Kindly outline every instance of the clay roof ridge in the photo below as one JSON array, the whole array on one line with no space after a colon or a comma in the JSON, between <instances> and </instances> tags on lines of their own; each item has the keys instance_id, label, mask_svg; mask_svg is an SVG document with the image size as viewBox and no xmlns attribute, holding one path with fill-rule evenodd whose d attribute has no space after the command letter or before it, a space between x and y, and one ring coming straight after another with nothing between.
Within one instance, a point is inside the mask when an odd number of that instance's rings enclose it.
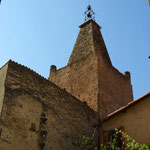
<instances>
[{"instance_id":1,"label":"clay roof ridge","mask_svg":"<svg viewBox=\"0 0 150 150\"><path fill-rule=\"evenodd\" d=\"M103 122L115 116L120 113L125 111L139 102L142 102L140 101L144 100L145 97L150 96L150 92L148 92L148 93L137 99L131 102L126 105L111 113L101 120L103 121Z\"/></svg>"},{"instance_id":2,"label":"clay roof ridge","mask_svg":"<svg viewBox=\"0 0 150 150\"><path fill-rule=\"evenodd\" d=\"M5 65L11 63L13 63L28 70L32 73L44 80L48 83L52 85L54 87L64 92L69 95L74 99L81 103L81 104L85 105L89 107L89 109L93 110L95 113L95 111L86 104L71 94L64 89L61 88L57 85L50 81L44 77L38 74L38 73L24 65L20 64L19 63L14 61L10 59Z\"/></svg>"}]
</instances>

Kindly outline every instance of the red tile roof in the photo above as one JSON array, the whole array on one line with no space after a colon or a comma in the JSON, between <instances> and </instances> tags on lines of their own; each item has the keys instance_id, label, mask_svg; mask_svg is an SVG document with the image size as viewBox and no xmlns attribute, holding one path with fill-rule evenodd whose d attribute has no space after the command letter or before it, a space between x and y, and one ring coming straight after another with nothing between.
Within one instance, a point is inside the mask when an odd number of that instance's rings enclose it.
<instances>
[{"instance_id":1,"label":"red tile roof","mask_svg":"<svg viewBox=\"0 0 150 150\"><path fill-rule=\"evenodd\" d=\"M131 102L117 110L108 115L104 118L103 117L102 122L104 122L113 117L119 114L120 113L125 111L131 107L142 101L146 98L150 96L150 92L148 92L148 93L144 95L136 100Z\"/></svg>"}]
</instances>

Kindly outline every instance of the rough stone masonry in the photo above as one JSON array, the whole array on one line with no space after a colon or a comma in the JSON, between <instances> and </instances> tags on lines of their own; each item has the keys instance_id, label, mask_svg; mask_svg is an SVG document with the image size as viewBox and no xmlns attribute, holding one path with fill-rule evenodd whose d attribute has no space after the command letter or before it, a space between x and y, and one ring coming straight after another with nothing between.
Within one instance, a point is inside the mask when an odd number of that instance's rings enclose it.
<instances>
[{"instance_id":1,"label":"rough stone masonry","mask_svg":"<svg viewBox=\"0 0 150 150\"><path fill-rule=\"evenodd\" d=\"M92 136L94 130L93 125L96 121L96 113L85 104L67 92L46 79L42 77L33 71L24 66L18 64L12 61L11 60L0 69L0 113L0 150L71 150L77 150L76 141L82 138L83 135Z\"/></svg>"},{"instance_id":2,"label":"rough stone masonry","mask_svg":"<svg viewBox=\"0 0 150 150\"><path fill-rule=\"evenodd\" d=\"M80 26L80 31L71 55L68 62L68 65L62 68L57 70L56 66L51 66L49 80L51 81L60 87L66 89L70 93L82 101L87 103L90 107L96 111L97 107L97 94L99 88L100 90L100 94L101 104L100 102L101 110L101 116L103 117L112 112L132 101L133 97L131 81L129 72L125 72L125 75L121 74L118 70L113 67L106 48L102 35L100 31L101 27L93 20L90 20Z\"/></svg>"}]
</instances>

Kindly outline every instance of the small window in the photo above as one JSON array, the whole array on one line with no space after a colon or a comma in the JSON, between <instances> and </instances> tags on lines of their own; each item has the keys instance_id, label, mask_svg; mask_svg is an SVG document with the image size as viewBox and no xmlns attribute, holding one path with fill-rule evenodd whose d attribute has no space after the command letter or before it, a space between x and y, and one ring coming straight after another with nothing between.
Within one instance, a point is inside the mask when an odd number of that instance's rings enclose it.
<instances>
[{"instance_id":1,"label":"small window","mask_svg":"<svg viewBox=\"0 0 150 150\"><path fill-rule=\"evenodd\" d=\"M0 138L2 135L2 128L0 128Z\"/></svg>"},{"instance_id":2,"label":"small window","mask_svg":"<svg viewBox=\"0 0 150 150\"><path fill-rule=\"evenodd\" d=\"M36 131L36 125L33 123L32 122L30 130L34 132Z\"/></svg>"},{"instance_id":3,"label":"small window","mask_svg":"<svg viewBox=\"0 0 150 150\"><path fill-rule=\"evenodd\" d=\"M111 142L112 143L113 143L115 138L115 143L114 143L116 147L117 147L121 149L123 145L122 137L122 133L121 132L117 132L121 130L122 132L122 128L115 128L115 129L107 131L103 131L103 144L109 146Z\"/></svg>"},{"instance_id":4,"label":"small window","mask_svg":"<svg viewBox=\"0 0 150 150\"><path fill-rule=\"evenodd\" d=\"M108 138L111 143L115 142L114 141L114 139L116 139L115 144L116 147L121 148L122 148L122 134L119 132L118 131L120 131L120 128L117 128L115 129L111 131L110 131L108 136L110 137ZM117 132L117 135L116 133ZM115 138L115 136L116 136L116 137Z\"/></svg>"}]
</instances>

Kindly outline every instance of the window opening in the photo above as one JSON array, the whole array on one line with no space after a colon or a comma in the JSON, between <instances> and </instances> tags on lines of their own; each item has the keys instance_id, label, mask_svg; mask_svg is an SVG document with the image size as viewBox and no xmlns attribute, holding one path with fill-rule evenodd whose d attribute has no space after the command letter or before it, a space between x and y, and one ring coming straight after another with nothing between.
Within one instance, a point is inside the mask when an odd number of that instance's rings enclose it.
<instances>
[{"instance_id":1,"label":"window opening","mask_svg":"<svg viewBox=\"0 0 150 150\"><path fill-rule=\"evenodd\" d=\"M30 130L34 132L36 131L36 125L33 123L31 123L31 127Z\"/></svg>"},{"instance_id":2,"label":"window opening","mask_svg":"<svg viewBox=\"0 0 150 150\"><path fill-rule=\"evenodd\" d=\"M0 138L2 135L2 128L0 128Z\"/></svg>"},{"instance_id":3,"label":"window opening","mask_svg":"<svg viewBox=\"0 0 150 150\"><path fill-rule=\"evenodd\" d=\"M117 132L121 130L122 132L122 128L115 128L115 129L107 131L104 132L103 130L103 143L107 145L110 145L111 142L113 145L113 142L115 146L121 149L122 149L123 144L122 133L121 132Z\"/></svg>"}]
</instances>

